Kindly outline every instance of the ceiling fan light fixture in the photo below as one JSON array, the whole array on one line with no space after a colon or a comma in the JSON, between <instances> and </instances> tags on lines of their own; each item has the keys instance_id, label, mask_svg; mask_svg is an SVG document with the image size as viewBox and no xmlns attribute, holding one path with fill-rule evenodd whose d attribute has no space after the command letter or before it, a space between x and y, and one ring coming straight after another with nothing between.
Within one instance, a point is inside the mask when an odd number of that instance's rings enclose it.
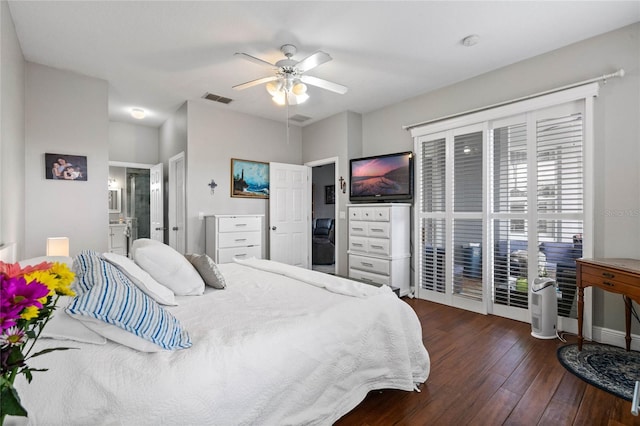
<instances>
[{"instance_id":1,"label":"ceiling fan light fixture","mask_svg":"<svg viewBox=\"0 0 640 426\"><path fill-rule=\"evenodd\" d=\"M273 102L280 106L286 105L285 104L285 93L281 91L274 93L272 97Z\"/></svg>"},{"instance_id":2,"label":"ceiling fan light fixture","mask_svg":"<svg viewBox=\"0 0 640 426\"><path fill-rule=\"evenodd\" d=\"M276 96L276 94L280 92L280 84L275 82L268 82L265 87L269 94L273 95L271 96Z\"/></svg>"},{"instance_id":3,"label":"ceiling fan light fixture","mask_svg":"<svg viewBox=\"0 0 640 426\"><path fill-rule=\"evenodd\" d=\"M292 92L293 94L299 96L304 95L305 94L308 100L308 94L307 96L306 94L307 90L307 86L303 83L297 83L292 87Z\"/></svg>"}]
</instances>

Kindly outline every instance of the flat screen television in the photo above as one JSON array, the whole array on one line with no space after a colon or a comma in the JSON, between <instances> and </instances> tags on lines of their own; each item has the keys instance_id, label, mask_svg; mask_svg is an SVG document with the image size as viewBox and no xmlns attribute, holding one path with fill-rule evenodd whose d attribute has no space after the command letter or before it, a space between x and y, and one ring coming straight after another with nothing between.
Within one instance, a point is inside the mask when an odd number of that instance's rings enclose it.
<instances>
[{"instance_id":1,"label":"flat screen television","mask_svg":"<svg viewBox=\"0 0 640 426\"><path fill-rule=\"evenodd\" d=\"M355 202L388 202L413 199L413 152L396 153L355 159L350 159L350 201Z\"/></svg>"}]
</instances>

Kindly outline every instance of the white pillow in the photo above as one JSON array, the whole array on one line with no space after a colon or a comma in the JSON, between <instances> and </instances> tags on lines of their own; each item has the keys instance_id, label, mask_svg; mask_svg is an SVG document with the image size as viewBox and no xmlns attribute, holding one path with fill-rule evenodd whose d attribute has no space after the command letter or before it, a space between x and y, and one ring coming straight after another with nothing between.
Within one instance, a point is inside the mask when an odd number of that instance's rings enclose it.
<instances>
[{"instance_id":1,"label":"white pillow","mask_svg":"<svg viewBox=\"0 0 640 426\"><path fill-rule=\"evenodd\" d=\"M175 297L173 291L154 280L147 272L142 269L132 260L125 256L114 253L104 253L103 257L119 269L139 288L146 294L161 304L176 306Z\"/></svg>"},{"instance_id":2,"label":"white pillow","mask_svg":"<svg viewBox=\"0 0 640 426\"><path fill-rule=\"evenodd\" d=\"M201 277L192 264L181 254L169 246L154 240L146 239L138 239L133 242L131 250L133 259L139 266L153 277L156 281L172 290L177 295L203 295L205 284Z\"/></svg>"},{"instance_id":3,"label":"white pillow","mask_svg":"<svg viewBox=\"0 0 640 426\"><path fill-rule=\"evenodd\" d=\"M57 308L41 333L40 337L45 338L52 338L62 340L69 340L86 343L95 344L106 344L106 339L88 328L80 321L73 318L66 313L65 309L74 298L66 296L61 296L57 304Z\"/></svg>"},{"instance_id":4,"label":"white pillow","mask_svg":"<svg viewBox=\"0 0 640 426\"><path fill-rule=\"evenodd\" d=\"M82 320L85 328L92 333L106 337L108 339L125 346L132 348L141 352L157 352L168 351L153 343L120 328L100 320L90 317L84 317Z\"/></svg>"}]
</instances>

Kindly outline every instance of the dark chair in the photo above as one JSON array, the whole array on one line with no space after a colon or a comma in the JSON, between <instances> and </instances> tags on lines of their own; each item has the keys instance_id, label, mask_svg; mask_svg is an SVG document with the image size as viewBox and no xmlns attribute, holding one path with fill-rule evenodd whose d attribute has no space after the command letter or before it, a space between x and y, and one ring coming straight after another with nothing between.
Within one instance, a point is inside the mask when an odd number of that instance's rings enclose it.
<instances>
[{"instance_id":1,"label":"dark chair","mask_svg":"<svg viewBox=\"0 0 640 426\"><path fill-rule=\"evenodd\" d=\"M320 218L315 220L315 225L313 231L313 236L316 237L316 236L328 238L331 230L333 229L334 219L328 218Z\"/></svg>"},{"instance_id":2,"label":"dark chair","mask_svg":"<svg viewBox=\"0 0 640 426\"><path fill-rule=\"evenodd\" d=\"M335 249L334 226L334 219L328 218L320 218L315 220L312 239L312 263L318 265L330 265L335 263Z\"/></svg>"}]
</instances>

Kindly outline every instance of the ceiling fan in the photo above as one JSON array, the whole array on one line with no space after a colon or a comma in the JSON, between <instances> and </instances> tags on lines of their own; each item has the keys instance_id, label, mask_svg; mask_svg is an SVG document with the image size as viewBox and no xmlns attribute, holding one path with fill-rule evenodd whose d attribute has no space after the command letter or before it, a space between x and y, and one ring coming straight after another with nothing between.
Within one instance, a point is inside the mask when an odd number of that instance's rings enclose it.
<instances>
[{"instance_id":1,"label":"ceiling fan","mask_svg":"<svg viewBox=\"0 0 640 426\"><path fill-rule=\"evenodd\" d=\"M269 67L275 74L233 86L235 90L240 90L266 83L266 89L273 97L274 102L281 105L288 104L293 105L301 103L308 99L306 84L314 86L340 94L345 94L348 88L339 84L304 74L322 64L332 60L330 55L322 51L318 51L299 61L292 60L298 49L292 44L284 44L280 49L286 58L278 61L274 64L245 53L235 53L235 55L262 66Z\"/></svg>"}]
</instances>

